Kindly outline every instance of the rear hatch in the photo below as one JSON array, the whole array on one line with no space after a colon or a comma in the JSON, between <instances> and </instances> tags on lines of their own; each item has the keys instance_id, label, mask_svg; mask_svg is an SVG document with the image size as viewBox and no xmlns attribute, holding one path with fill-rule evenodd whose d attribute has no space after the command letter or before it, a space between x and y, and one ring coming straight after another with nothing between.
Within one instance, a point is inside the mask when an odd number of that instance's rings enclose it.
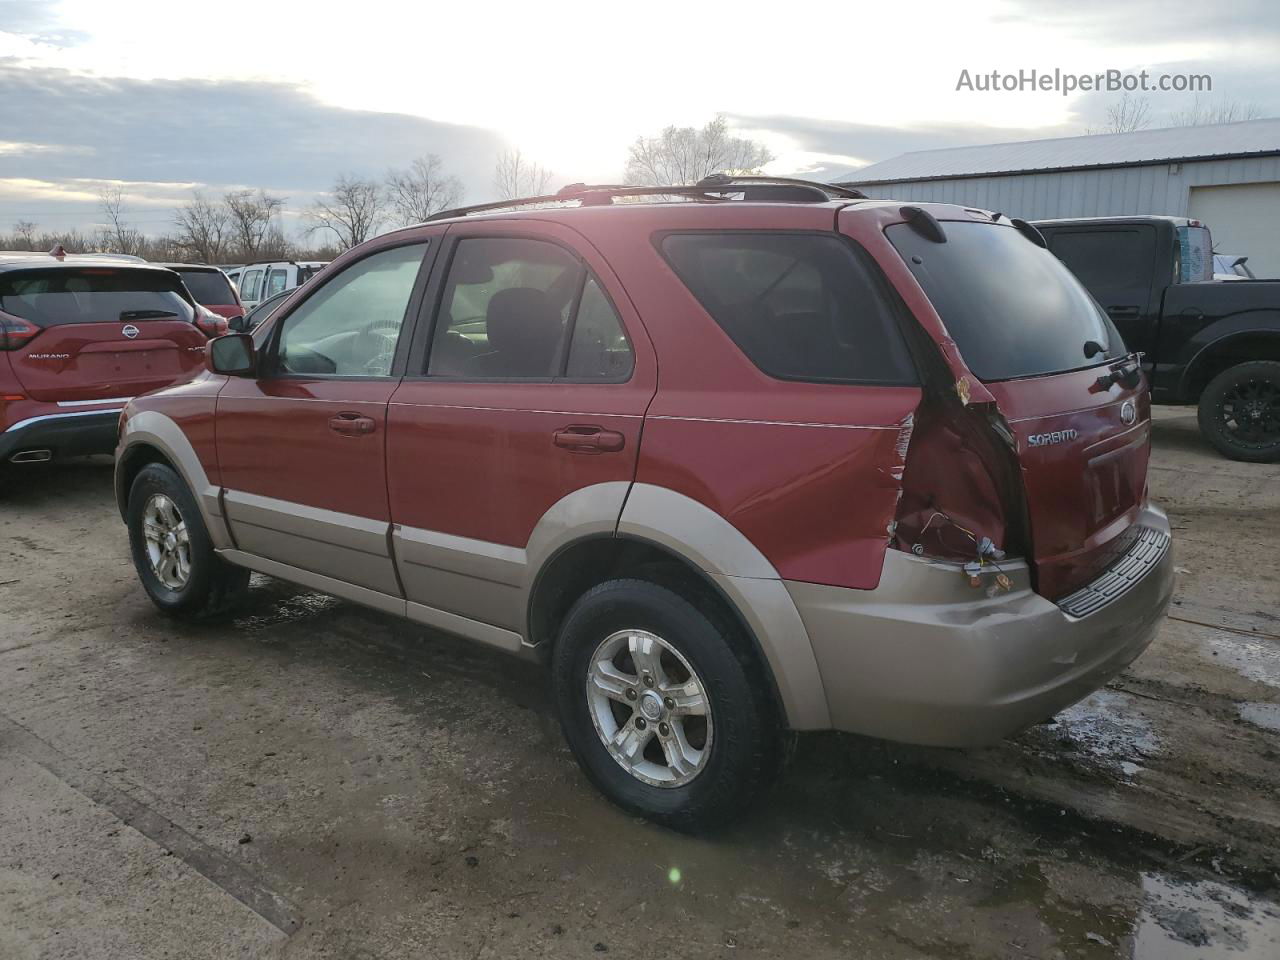
<instances>
[{"instance_id":1,"label":"rear hatch","mask_svg":"<svg viewBox=\"0 0 1280 960\"><path fill-rule=\"evenodd\" d=\"M243 315L244 311L234 290L226 275L214 268L197 268L175 267L175 271L181 276L187 288L197 303L226 318L230 318Z\"/></svg>"},{"instance_id":2,"label":"rear hatch","mask_svg":"<svg viewBox=\"0 0 1280 960\"><path fill-rule=\"evenodd\" d=\"M1056 600L1094 579L1128 544L1134 532L1130 530L1145 501L1150 438L1150 406L1135 357L1128 355L1120 336L1100 307L1056 257L1006 220L997 222L943 221L944 242L908 222L887 226L885 233L931 301L968 368L994 399L997 409L986 414L989 422L1012 443L1024 501L1019 507L1025 544L1006 544L1012 550L1024 550L1034 567L1038 592ZM999 544L1004 531L996 531L991 537Z\"/></svg>"},{"instance_id":3,"label":"rear hatch","mask_svg":"<svg viewBox=\"0 0 1280 960\"><path fill-rule=\"evenodd\" d=\"M178 275L166 269L126 266L75 266L60 265L0 272L0 315L5 315L11 367L21 387L32 399L72 404L130 397L191 377L202 365L206 338L194 324L194 309Z\"/></svg>"}]
</instances>

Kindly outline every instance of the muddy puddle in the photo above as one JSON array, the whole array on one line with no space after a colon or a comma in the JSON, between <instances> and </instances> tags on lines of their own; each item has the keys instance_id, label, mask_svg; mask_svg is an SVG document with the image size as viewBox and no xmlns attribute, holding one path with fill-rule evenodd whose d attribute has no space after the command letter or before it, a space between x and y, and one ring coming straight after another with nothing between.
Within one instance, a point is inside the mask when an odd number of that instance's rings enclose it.
<instances>
[{"instance_id":1,"label":"muddy puddle","mask_svg":"<svg viewBox=\"0 0 1280 960\"><path fill-rule=\"evenodd\" d=\"M1057 715L1052 724L1034 731L1032 735L1048 739L1050 743L1070 751L1076 759L1109 771L1121 780L1130 780L1142 772L1147 759L1161 753L1161 742L1147 719L1137 708L1133 698L1121 692L1102 689Z\"/></svg>"},{"instance_id":2,"label":"muddy puddle","mask_svg":"<svg viewBox=\"0 0 1280 960\"><path fill-rule=\"evenodd\" d=\"M1248 679L1280 689L1280 644L1271 639L1262 637L1256 638L1240 635L1218 635L1204 641L1208 656L1214 663L1231 669Z\"/></svg>"},{"instance_id":3,"label":"muddy puddle","mask_svg":"<svg viewBox=\"0 0 1280 960\"><path fill-rule=\"evenodd\" d=\"M1238 711L1241 719L1257 727L1275 732L1280 732L1280 704L1259 702L1246 702L1238 705Z\"/></svg>"},{"instance_id":4,"label":"muddy puddle","mask_svg":"<svg viewBox=\"0 0 1280 960\"><path fill-rule=\"evenodd\" d=\"M1134 932L1132 957L1136 960L1228 960L1276 960L1280 955L1280 907L1273 903L1254 898L1240 890L1213 881L1183 882L1157 873L1142 876L1143 904Z\"/></svg>"}]
</instances>

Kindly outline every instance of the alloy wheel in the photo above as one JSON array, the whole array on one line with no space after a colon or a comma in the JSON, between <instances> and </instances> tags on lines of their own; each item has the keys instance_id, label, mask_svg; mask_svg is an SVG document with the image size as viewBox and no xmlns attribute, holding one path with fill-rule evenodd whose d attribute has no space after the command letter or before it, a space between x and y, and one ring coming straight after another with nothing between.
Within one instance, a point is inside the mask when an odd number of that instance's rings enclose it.
<instances>
[{"instance_id":1,"label":"alloy wheel","mask_svg":"<svg viewBox=\"0 0 1280 960\"><path fill-rule=\"evenodd\" d=\"M1250 446L1261 448L1280 442L1280 384L1268 379L1251 378L1235 384L1225 392L1219 404L1219 411L1229 435L1237 442Z\"/></svg>"},{"instance_id":2,"label":"alloy wheel","mask_svg":"<svg viewBox=\"0 0 1280 960\"><path fill-rule=\"evenodd\" d=\"M179 509L170 497L161 492L150 495L144 506L142 517L143 534L149 561L153 573L162 585L171 590L181 590L189 581L191 570L191 549L188 529Z\"/></svg>"},{"instance_id":3,"label":"alloy wheel","mask_svg":"<svg viewBox=\"0 0 1280 960\"><path fill-rule=\"evenodd\" d=\"M659 787L679 787L688 783L704 770L710 756L713 729L711 708L705 686L689 662L671 643L648 631L632 629L615 632L602 641L589 659L585 690L595 730L612 758L637 780Z\"/></svg>"}]
</instances>

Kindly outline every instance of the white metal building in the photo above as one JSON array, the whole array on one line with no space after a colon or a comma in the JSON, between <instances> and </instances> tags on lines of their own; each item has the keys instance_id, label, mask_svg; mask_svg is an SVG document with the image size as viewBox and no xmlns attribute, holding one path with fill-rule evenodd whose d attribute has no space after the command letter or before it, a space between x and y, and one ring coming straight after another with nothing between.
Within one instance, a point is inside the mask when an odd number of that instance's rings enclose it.
<instances>
[{"instance_id":1,"label":"white metal building","mask_svg":"<svg viewBox=\"0 0 1280 960\"><path fill-rule=\"evenodd\" d=\"M1258 277L1280 277L1280 119L1260 119L1208 126L1171 128L912 152L862 168L840 182L873 197L949 202L984 208L1027 219L1063 217L1157 214L1198 218L1210 227L1217 252L1249 256L1248 265Z\"/></svg>"}]
</instances>

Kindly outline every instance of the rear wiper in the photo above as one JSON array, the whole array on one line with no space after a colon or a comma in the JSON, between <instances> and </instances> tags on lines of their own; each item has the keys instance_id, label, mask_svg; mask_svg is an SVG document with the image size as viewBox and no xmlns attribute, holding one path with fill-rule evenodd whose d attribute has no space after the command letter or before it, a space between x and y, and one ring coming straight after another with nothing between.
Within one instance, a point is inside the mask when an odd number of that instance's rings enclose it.
<instances>
[{"instance_id":1,"label":"rear wiper","mask_svg":"<svg viewBox=\"0 0 1280 960\"><path fill-rule=\"evenodd\" d=\"M177 312L157 309L140 309L138 310L129 310L121 311L119 318L121 322L125 322L135 320L158 319L169 317L175 318L181 316Z\"/></svg>"},{"instance_id":2,"label":"rear wiper","mask_svg":"<svg viewBox=\"0 0 1280 960\"><path fill-rule=\"evenodd\" d=\"M1096 382L1096 387L1101 390L1108 390L1114 383L1119 383L1125 387L1131 389L1137 386L1141 379L1141 360L1144 353L1136 352L1121 358L1113 363L1108 373L1099 377Z\"/></svg>"}]
</instances>

